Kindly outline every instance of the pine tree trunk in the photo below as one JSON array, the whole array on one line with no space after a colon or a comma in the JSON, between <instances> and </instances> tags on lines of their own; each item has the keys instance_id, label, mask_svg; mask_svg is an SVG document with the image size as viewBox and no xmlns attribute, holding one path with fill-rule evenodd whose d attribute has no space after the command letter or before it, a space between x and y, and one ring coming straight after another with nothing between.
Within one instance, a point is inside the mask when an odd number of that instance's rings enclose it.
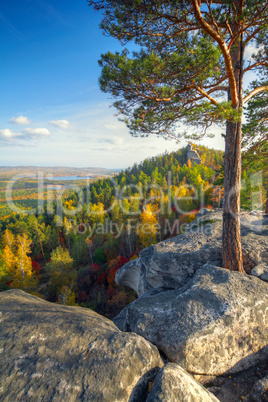
<instances>
[{"instance_id":1,"label":"pine tree trunk","mask_svg":"<svg viewBox=\"0 0 268 402\"><path fill-rule=\"evenodd\" d=\"M241 146L242 122L235 123L231 121L228 121L226 131L226 141L224 163L224 196L223 219L223 248L222 252L223 258L223 267L236 271L244 272L243 267L242 250L241 246L240 223L239 217L240 209L240 196L241 174Z\"/></svg>"},{"instance_id":2,"label":"pine tree trunk","mask_svg":"<svg viewBox=\"0 0 268 402\"><path fill-rule=\"evenodd\" d=\"M241 150L242 128L242 113L239 121L232 119L227 121L226 128L224 167L224 195L223 218L222 253L223 263L223 267L233 271L245 272L243 268L243 264L240 227L240 198L241 176ZM243 59L244 54L243 41L243 37L241 34L233 45L230 53L233 65L234 74L236 83L237 96L236 100L232 99L232 93L231 88L229 85L228 100L232 102L233 109L237 111L242 110ZM242 12L240 0L235 0L237 7L237 13ZM233 23L232 29L234 33L241 28L237 23Z\"/></svg>"},{"instance_id":3,"label":"pine tree trunk","mask_svg":"<svg viewBox=\"0 0 268 402\"><path fill-rule=\"evenodd\" d=\"M266 199L266 203L265 214L267 214L268 216L268 187L267 190Z\"/></svg>"}]
</instances>

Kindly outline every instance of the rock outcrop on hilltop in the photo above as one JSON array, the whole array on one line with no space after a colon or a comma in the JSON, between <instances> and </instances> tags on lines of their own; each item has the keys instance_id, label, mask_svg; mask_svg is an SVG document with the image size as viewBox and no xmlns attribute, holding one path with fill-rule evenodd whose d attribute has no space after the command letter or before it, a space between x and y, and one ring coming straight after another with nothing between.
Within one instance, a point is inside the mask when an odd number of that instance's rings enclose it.
<instances>
[{"instance_id":1,"label":"rock outcrop on hilltop","mask_svg":"<svg viewBox=\"0 0 268 402\"><path fill-rule=\"evenodd\" d=\"M190 160L192 164L195 163L198 165L199 165L203 162L202 161L199 154L195 149L194 151L192 144L189 143L186 148L187 152L187 161Z\"/></svg>"},{"instance_id":2,"label":"rock outcrop on hilltop","mask_svg":"<svg viewBox=\"0 0 268 402\"><path fill-rule=\"evenodd\" d=\"M7 401L100 401L142 401L146 399L149 381L154 378L159 369L164 365L156 347L138 335L120 332L116 326L109 320L90 310L77 307L68 307L50 303L19 290L12 290L0 293L0 351L1 355L0 376L0 401Z\"/></svg>"},{"instance_id":3,"label":"rock outcrop on hilltop","mask_svg":"<svg viewBox=\"0 0 268 402\"><path fill-rule=\"evenodd\" d=\"M138 258L127 263L117 271L115 280L117 284L131 287L140 296L145 292L154 288L162 287L170 289L178 289L186 285L192 278L197 270L207 263L217 266L221 266L222 262L222 212L209 212L189 225L186 232L171 239L166 240L142 250ZM241 213L241 236L244 264L245 269L249 274L251 269L258 265L262 264L267 267L268 265L268 219L261 219L257 216L246 213ZM264 270L260 279L266 278Z\"/></svg>"},{"instance_id":4,"label":"rock outcrop on hilltop","mask_svg":"<svg viewBox=\"0 0 268 402\"><path fill-rule=\"evenodd\" d=\"M268 284L258 278L206 264L198 270L191 281L181 289L171 290L160 288L146 292L122 311L114 320L117 326L123 331L130 331L141 335L159 348L172 362L176 362L185 369L193 373L202 374L220 375L224 373L235 373L248 368L260 360L268 359Z\"/></svg>"}]
</instances>

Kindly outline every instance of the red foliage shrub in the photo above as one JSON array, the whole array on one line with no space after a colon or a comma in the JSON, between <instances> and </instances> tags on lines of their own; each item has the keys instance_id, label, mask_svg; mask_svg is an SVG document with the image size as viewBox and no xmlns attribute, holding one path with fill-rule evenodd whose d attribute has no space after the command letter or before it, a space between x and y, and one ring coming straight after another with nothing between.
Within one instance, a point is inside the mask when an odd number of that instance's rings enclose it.
<instances>
[{"instance_id":1,"label":"red foliage shrub","mask_svg":"<svg viewBox=\"0 0 268 402\"><path fill-rule=\"evenodd\" d=\"M128 262L128 259L126 257L119 255L118 257L114 259L109 262L109 268L114 268L118 269L126 263Z\"/></svg>"},{"instance_id":2,"label":"red foliage shrub","mask_svg":"<svg viewBox=\"0 0 268 402\"><path fill-rule=\"evenodd\" d=\"M111 268L107 276L107 280L110 285L114 282L115 276L116 273L119 268L118 268L112 267L114 268Z\"/></svg>"},{"instance_id":3,"label":"red foliage shrub","mask_svg":"<svg viewBox=\"0 0 268 402\"><path fill-rule=\"evenodd\" d=\"M112 298L108 300L107 305L107 313L110 315L114 316L117 314L126 306L127 302L126 293L122 291L115 291L115 293L112 297Z\"/></svg>"},{"instance_id":4,"label":"red foliage shrub","mask_svg":"<svg viewBox=\"0 0 268 402\"><path fill-rule=\"evenodd\" d=\"M82 291L78 296L78 299L79 303L85 301L87 297L87 295L86 291Z\"/></svg>"},{"instance_id":5,"label":"red foliage shrub","mask_svg":"<svg viewBox=\"0 0 268 402\"><path fill-rule=\"evenodd\" d=\"M205 208L209 209L213 209L213 206L209 204L205 206L207 207Z\"/></svg>"},{"instance_id":6,"label":"red foliage shrub","mask_svg":"<svg viewBox=\"0 0 268 402\"><path fill-rule=\"evenodd\" d=\"M98 285L102 285L104 284L106 279L106 275L104 271L97 279L96 282Z\"/></svg>"},{"instance_id":7,"label":"red foliage shrub","mask_svg":"<svg viewBox=\"0 0 268 402\"><path fill-rule=\"evenodd\" d=\"M32 261L32 270L35 275L38 275L40 273L41 269L41 268L40 264L35 261Z\"/></svg>"},{"instance_id":8,"label":"red foliage shrub","mask_svg":"<svg viewBox=\"0 0 268 402\"><path fill-rule=\"evenodd\" d=\"M98 272L100 270L100 266L98 264L94 263L94 264L90 266L90 270L94 272Z\"/></svg>"},{"instance_id":9,"label":"red foliage shrub","mask_svg":"<svg viewBox=\"0 0 268 402\"><path fill-rule=\"evenodd\" d=\"M126 257L122 256L120 256L120 267L127 263L128 261L128 259Z\"/></svg>"},{"instance_id":10,"label":"red foliage shrub","mask_svg":"<svg viewBox=\"0 0 268 402\"><path fill-rule=\"evenodd\" d=\"M112 297L115 293L115 289L110 287L107 292L107 299L111 299Z\"/></svg>"},{"instance_id":11,"label":"red foliage shrub","mask_svg":"<svg viewBox=\"0 0 268 402\"><path fill-rule=\"evenodd\" d=\"M110 260L109 266L110 270L107 276L107 280L110 285L114 283L115 275L118 270L126 263L128 262L128 259L126 257L122 256L118 256L118 257L111 261Z\"/></svg>"},{"instance_id":12,"label":"red foliage shrub","mask_svg":"<svg viewBox=\"0 0 268 402\"><path fill-rule=\"evenodd\" d=\"M43 260L43 256L41 252L40 252L36 258L37 261L39 261Z\"/></svg>"}]
</instances>

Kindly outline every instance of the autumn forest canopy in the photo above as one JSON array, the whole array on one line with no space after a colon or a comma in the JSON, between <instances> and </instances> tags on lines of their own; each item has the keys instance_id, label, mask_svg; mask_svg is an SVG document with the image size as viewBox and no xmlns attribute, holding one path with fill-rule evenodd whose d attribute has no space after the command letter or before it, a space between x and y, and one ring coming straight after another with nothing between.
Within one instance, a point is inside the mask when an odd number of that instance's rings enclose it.
<instances>
[{"instance_id":1,"label":"autumn forest canopy","mask_svg":"<svg viewBox=\"0 0 268 402\"><path fill-rule=\"evenodd\" d=\"M1 216L0 289L19 288L40 296L52 301L70 305L77 304L91 308L111 318L136 297L133 291L127 288L117 286L114 280L117 270L128 261L137 258L142 249L163 240L184 232L187 224L194 220L202 207L215 208L222 206L223 188L223 152L200 146L194 147L200 156L200 166L187 159L187 149L183 148L175 152L148 159L125 170L111 178L92 180L89 190L84 184L81 188L85 202L79 206L81 195L74 189L62 189L62 197L58 200L56 190L53 197L47 191L43 192L43 207L38 209L38 182L31 179L21 179L14 186L13 201L21 213L15 213L3 197L0 206ZM256 181L255 175L259 173L246 157L247 168L243 173L243 187L241 193L241 202L244 209L260 208L265 199L266 182L263 176ZM262 199L257 198L252 206L252 193L259 194L261 190ZM2 185L6 184L5 173L2 173ZM28 198L27 187L32 191ZM35 207L37 213L30 213ZM91 196L87 200L88 189Z\"/></svg>"}]
</instances>

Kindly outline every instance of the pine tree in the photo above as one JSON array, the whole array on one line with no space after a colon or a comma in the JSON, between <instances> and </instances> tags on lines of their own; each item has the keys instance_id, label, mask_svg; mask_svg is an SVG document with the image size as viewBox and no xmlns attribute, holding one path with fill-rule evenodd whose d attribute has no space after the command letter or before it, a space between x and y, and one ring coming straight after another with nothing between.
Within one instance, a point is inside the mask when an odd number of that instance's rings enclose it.
<instances>
[{"instance_id":1,"label":"pine tree","mask_svg":"<svg viewBox=\"0 0 268 402\"><path fill-rule=\"evenodd\" d=\"M89 4L97 10L103 10L104 16L101 26L106 33L126 44L133 39L140 50L134 51L132 58L126 49L121 53L106 53L101 59L102 74L100 80L101 90L110 93L116 98L114 105L123 117L133 136L155 134L169 137L180 138L186 134L177 130L179 122L194 128L191 138L201 138L212 124L226 122L224 173L223 253L223 267L244 272L243 268L239 218L240 204L241 165L242 110L244 104L254 96L268 90L268 85L257 86L247 94L243 94L243 76L253 70L263 72L268 60L268 27L268 4L266 0L253 0L249 2L242 0L213 0L209 1L189 0L180 1L162 0L145 1L105 0L89 0ZM252 57L254 61L245 66L245 48L251 45L257 48L256 55ZM227 98L222 100L223 93Z\"/></svg>"}]
</instances>

